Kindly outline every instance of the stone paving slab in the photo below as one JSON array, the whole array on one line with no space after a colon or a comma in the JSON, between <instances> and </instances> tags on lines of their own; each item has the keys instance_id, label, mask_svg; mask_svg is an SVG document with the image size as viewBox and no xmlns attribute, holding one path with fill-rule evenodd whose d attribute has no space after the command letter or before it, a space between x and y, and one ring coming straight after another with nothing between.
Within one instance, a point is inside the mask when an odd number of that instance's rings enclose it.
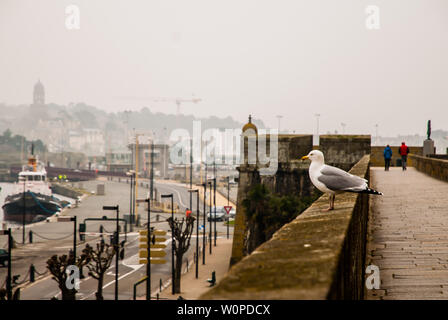
<instances>
[{"instance_id":1,"label":"stone paving slab","mask_svg":"<svg viewBox=\"0 0 448 320\"><path fill-rule=\"evenodd\" d=\"M366 290L366 298L373 300L400 300L429 299L433 300L448 299L448 183L432 178L412 168L404 171L399 168L392 168L387 173L381 168L371 168L371 182L373 188L384 193L382 197L372 197L370 213L366 263L377 265L380 270L381 285L379 289Z\"/></svg>"}]
</instances>

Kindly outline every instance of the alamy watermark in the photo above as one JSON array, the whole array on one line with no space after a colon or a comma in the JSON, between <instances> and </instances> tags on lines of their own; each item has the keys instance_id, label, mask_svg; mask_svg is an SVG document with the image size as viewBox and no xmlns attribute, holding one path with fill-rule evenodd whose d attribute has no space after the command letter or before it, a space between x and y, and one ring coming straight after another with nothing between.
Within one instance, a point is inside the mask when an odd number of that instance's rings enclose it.
<instances>
[{"instance_id":1,"label":"alamy watermark","mask_svg":"<svg viewBox=\"0 0 448 320\"><path fill-rule=\"evenodd\" d=\"M80 272L78 267L74 265L69 265L66 269L67 277L65 285L66 285L67 289L71 289L70 290L74 289L79 290L80 286Z\"/></svg>"},{"instance_id":2,"label":"alamy watermark","mask_svg":"<svg viewBox=\"0 0 448 320\"><path fill-rule=\"evenodd\" d=\"M366 269L366 274L370 274L369 275L366 279L365 284L367 289L371 290L372 289L380 289L380 282L381 284L380 277L380 271L378 266L374 265L368 265Z\"/></svg>"},{"instance_id":3,"label":"alamy watermark","mask_svg":"<svg viewBox=\"0 0 448 320\"><path fill-rule=\"evenodd\" d=\"M73 4L69 5L65 8L66 17L65 21L65 25L68 30L79 30L80 28L80 10L78 6Z\"/></svg>"},{"instance_id":4,"label":"alamy watermark","mask_svg":"<svg viewBox=\"0 0 448 320\"><path fill-rule=\"evenodd\" d=\"M273 175L277 172L278 166L278 129L258 129L258 135L253 129L249 129L244 132L240 129L224 129L210 128L202 131L201 125L201 121L193 121L193 126L192 137L187 129L176 129L171 132L170 137L170 141L174 143L170 152L170 159L172 164L179 165L189 165L190 161L196 165L204 162L211 166L213 164L240 165L245 163L253 165L258 164L260 175ZM244 152L244 139L247 139L247 153Z\"/></svg>"},{"instance_id":5,"label":"alamy watermark","mask_svg":"<svg viewBox=\"0 0 448 320\"><path fill-rule=\"evenodd\" d=\"M366 22L365 20L365 25L368 30L379 30L380 28L380 10L378 6L372 5L370 5L366 7L365 12L367 15Z\"/></svg>"}]
</instances>

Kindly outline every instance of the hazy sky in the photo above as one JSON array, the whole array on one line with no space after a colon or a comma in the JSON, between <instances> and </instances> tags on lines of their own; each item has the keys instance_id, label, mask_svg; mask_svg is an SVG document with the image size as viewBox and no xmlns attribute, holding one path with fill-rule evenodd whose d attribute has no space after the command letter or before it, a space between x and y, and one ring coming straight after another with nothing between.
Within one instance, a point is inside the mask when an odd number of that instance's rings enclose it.
<instances>
[{"instance_id":1,"label":"hazy sky","mask_svg":"<svg viewBox=\"0 0 448 320\"><path fill-rule=\"evenodd\" d=\"M58 0L0 0L0 102L11 104L31 103L32 87L39 77L44 84L48 102L63 104L83 102L111 111L148 107L153 111L175 113L175 103L153 103L140 97L191 97L193 93L204 101L198 104L183 104L182 112L199 116L231 116L243 122L250 113L272 127L277 127L277 115L283 115L282 127L302 133L314 133L316 125L314 114L320 113L320 133L342 131L341 122L347 123L346 133L375 133L374 124L379 123L379 135L391 135L416 133L425 134L427 120L432 119L433 129L448 129L448 0L306 0ZM80 30L68 30L65 24L66 16L65 9L70 3L80 7ZM380 30L368 30L365 24L368 14L364 11L369 4L380 8Z\"/></svg>"}]
</instances>

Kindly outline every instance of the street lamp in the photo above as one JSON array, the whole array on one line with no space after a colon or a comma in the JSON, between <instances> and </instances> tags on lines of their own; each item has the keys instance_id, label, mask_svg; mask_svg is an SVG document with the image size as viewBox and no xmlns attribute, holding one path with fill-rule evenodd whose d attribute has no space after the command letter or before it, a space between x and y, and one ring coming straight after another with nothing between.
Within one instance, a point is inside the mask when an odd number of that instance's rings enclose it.
<instances>
[{"instance_id":1,"label":"street lamp","mask_svg":"<svg viewBox=\"0 0 448 320\"><path fill-rule=\"evenodd\" d=\"M135 221L133 213L133 179L135 175L135 171L133 170L131 170L126 173L127 176L130 176L130 220L131 218L130 225L130 230L132 233L133 229L133 224Z\"/></svg>"},{"instance_id":2,"label":"street lamp","mask_svg":"<svg viewBox=\"0 0 448 320\"><path fill-rule=\"evenodd\" d=\"M76 239L77 225L77 216L69 217L71 216L62 216L57 218L57 222L69 222L73 221L74 223L74 228L73 247L73 251L75 264L76 262L76 253L77 243Z\"/></svg>"},{"instance_id":3,"label":"street lamp","mask_svg":"<svg viewBox=\"0 0 448 320\"><path fill-rule=\"evenodd\" d=\"M23 207L22 224L22 232L23 244L25 244L25 232L26 214L26 193L25 195L26 187L26 183L27 177L25 176L23 176L23 183L24 181L23 188Z\"/></svg>"},{"instance_id":4,"label":"street lamp","mask_svg":"<svg viewBox=\"0 0 448 320\"><path fill-rule=\"evenodd\" d=\"M115 245L114 243L115 249L116 258L115 267L115 300L119 301L118 300L118 273L119 249L119 206L117 205L115 206L103 206L103 210L112 211L116 211L116 226Z\"/></svg>"},{"instance_id":5,"label":"street lamp","mask_svg":"<svg viewBox=\"0 0 448 320\"><path fill-rule=\"evenodd\" d=\"M173 228L174 224L174 210L173 205L174 207L173 200L173 195L172 193L170 194L163 194L162 193L161 198L171 198L171 211L172 225L171 229L172 245L172 253L171 257L172 263L172 293L174 296L175 292L174 281L175 280L174 261L174 232Z\"/></svg>"},{"instance_id":6,"label":"street lamp","mask_svg":"<svg viewBox=\"0 0 448 320\"><path fill-rule=\"evenodd\" d=\"M214 185L214 201L213 199L214 207L214 246L216 247L217 236L216 221L216 175L213 179Z\"/></svg>"},{"instance_id":7,"label":"street lamp","mask_svg":"<svg viewBox=\"0 0 448 320\"><path fill-rule=\"evenodd\" d=\"M198 266L199 256L198 258L199 252L199 214L200 216L199 207L199 190L197 189L194 190L190 189L191 190L187 190L190 192L190 196L194 191L197 195L197 216L196 221L197 219L196 228L196 255L195 259L196 265L196 280L198 277Z\"/></svg>"},{"instance_id":8,"label":"street lamp","mask_svg":"<svg viewBox=\"0 0 448 320\"><path fill-rule=\"evenodd\" d=\"M9 227L8 230L0 230L0 235L8 235L8 263L7 280L6 287L8 300L11 301L12 299L12 274L11 276L12 270L11 262L12 240L11 230Z\"/></svg>"},{"instance_id":9,"label":"street lamp","mask_svg":"<svg viewBox=\"0 0 448 320\"><path fill-rule=\"evenodd\" d=\"M147 263L146 274L147 278L146 283L146 300L150 300L151 298L151 273L150 252L151 236L150 219L150 210L151 198L149 197L146 199L137 199L137 202L147 202L148 206L147 217L148 222L147 223Z\"/></svg>"},{"instance_id":10,"label":"street lamp","mask_svg":"<svg viewBox=\"0 0 448 320\"><path fill-rule=\"evenodd\" d=\"M205 265L205 258L206 242L205 244L206 238L206 233L205 229L206 223L206 194L207 184L206 182L202 184L202 185L204 189L203 209L203 265Z\"/></svg>"},{"instance_id":11,"label":"street lamp","mask_svg":"<svg viewBox=\"0 0 448 320\"><path fill-rule=\"evenodd\" d=\"M227 192L228 190L227 197L227 202L228 202L227 206L229 207L230 191L230 176L228 176L227 179ZM229 232L230 216L230 210L228 214L229 215L227 221L227 239L229 239Z\"/></svg>"},{"instance_id":12,"label":"street lamp","mask_svg":"<svg viewBox=\"0 0 448 320\"><path fill-rule=\"evenodd\" d=\"M209 221L209 253L212 254L212 213L211 215L212 201L211 193L212 187L212 182L210 181L207 183L209 184L210 194L210 203L209 208L210 212Z\"/></svg>"}]
</instances>

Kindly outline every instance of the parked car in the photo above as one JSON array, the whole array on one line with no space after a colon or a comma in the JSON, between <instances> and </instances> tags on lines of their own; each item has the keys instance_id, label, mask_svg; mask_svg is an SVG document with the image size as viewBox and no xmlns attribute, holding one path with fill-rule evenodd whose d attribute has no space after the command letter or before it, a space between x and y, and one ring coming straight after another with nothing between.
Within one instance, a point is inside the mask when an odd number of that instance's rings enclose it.
<instances>
[{"instance_id":1,"label":"parked car","mask_svg":"<svg viewBox=\"0 0 448 320\"><path fill-rule=\"evenodd\" d=\"M236 210L232 208L229 213L229 218L234 219L235 219L236 214Z\"/></svg>"},{"instance_id":2,"label":"parked car","mask_svg":"<svg viewBox=\"0 0 448 320\"><path fill-rule=\"evenodd\" d=\"M219 209L217 206L216 211L216 216L215 215L214 209L212 207L212 212L207 214L207 221L222 221L226 220L226 215L225 211L217 210ZM215 216L216 218L215 220Z\"/></svg>"},{"instance_id":3,"label":"parked car","mask_svg":"<svg viewBox=\"0 0 448 320\"><path fill-rule=\"evenodd\" d=\"M8 251L3 249L0 249L0 264L3 266L7 265L8 259Z\"/></svg>"}]
</instances>

